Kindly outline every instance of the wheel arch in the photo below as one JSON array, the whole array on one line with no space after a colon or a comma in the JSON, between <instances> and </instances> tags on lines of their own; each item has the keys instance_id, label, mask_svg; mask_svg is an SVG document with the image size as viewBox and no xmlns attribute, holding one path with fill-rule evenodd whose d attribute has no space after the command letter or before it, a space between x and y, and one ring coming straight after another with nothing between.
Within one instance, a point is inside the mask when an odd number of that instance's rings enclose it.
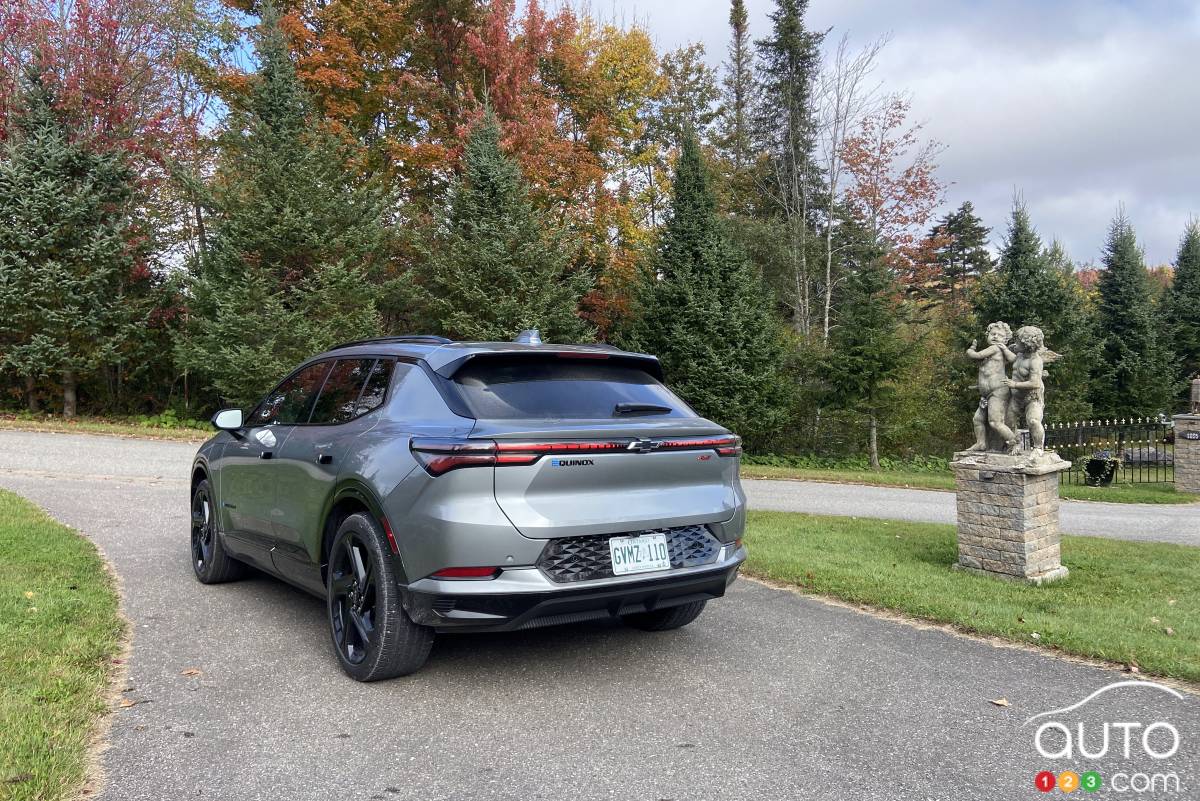
<instances>
[{"instance_id":1,"label":"wheel arch","mask_svg":"<svg viewBox=\"0 0 1200 801\"><path fill-rule=\"evenodd\" d=\"M197 461L193 466L191 474L189 500L191 495L195 493L196 488L201 481L208 479L211 487L212 481L207 464L202 461Z\"/></svg>"},{"instance_id":2,"label":"wheel arch","mask_svg":"<svg viewBox=\"0 0 1200 801\"><path fill-rule=\"evenodd\" d=\"M351 480L343 483L333 494L323 516L319 556L319 566L322 582L326 580L330 551L338 529L343 521L352 514L361 513L369 514L390 535L390 524L383 512L381 505L370 490L358 480ZM400 556L393 548L393 557L399 569L402 580L407 581Z\"/></svg>"}]
</instances>

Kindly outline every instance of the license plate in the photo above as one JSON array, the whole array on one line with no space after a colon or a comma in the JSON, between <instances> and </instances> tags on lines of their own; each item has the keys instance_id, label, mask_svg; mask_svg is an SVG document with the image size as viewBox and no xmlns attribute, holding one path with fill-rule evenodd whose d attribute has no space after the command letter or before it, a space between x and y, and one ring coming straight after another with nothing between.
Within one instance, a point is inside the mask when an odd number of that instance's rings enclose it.
<instances>
[{"instance_id":1,"label":"license plate","mask_svg":"<svg viewBox=\"0 0 1200 801\"><path fill-rule=\"evenodd\" d=\"M665 534L656 533L634 536L610 538L610 551L613 573L619 575L670 569L669 553Z\"/></svg>"}]
</instances>

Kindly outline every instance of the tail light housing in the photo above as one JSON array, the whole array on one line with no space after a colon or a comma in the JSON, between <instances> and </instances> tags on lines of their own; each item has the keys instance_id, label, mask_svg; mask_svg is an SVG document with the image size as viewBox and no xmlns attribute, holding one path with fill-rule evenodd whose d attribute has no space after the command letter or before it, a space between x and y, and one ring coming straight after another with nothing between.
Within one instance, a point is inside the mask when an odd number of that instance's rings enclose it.
<instances>
[{"instance_id":1,"label":"tail light housing","mask_svg":"<svg viewBox=\"0 0 1200 801\"><path fill-rule=\"evenodd\" d=\"M431 476L439 476L458 468L490 466L532 465L545 455L571 455L576 454L633 452L644 454L660 451L699 450L715 450L721 457L733 457L742 454L741 439L733 434L719 437L696 437L661 439L636 439L581 441L533 442L430 438L413 438L409 446L415 458Z\"/></svg>"}]
</instances>

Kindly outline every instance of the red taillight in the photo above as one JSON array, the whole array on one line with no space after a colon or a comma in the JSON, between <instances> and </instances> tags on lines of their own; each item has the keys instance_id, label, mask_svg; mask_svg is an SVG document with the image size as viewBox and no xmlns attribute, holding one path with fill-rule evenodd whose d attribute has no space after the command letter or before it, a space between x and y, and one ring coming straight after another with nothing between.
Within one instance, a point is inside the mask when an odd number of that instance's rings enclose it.
<instances>
[{"instance_id":1,"label":"red taillight","mask_svg":"<svg viewBox=\"0 0 1200 801\"><path fill-rule=\"evenodd\" d=\"M412 453L431 476L439 476L457 468L481 466L532 465L545 455L630 452L642 454L666 450L714 450L722 457L739 456L742 452L740 436L728 435L720 437L697 437L655 440L524 442L458 439L413 438L410 445Z\"/></svg>"},{"instance_id":2,"label":"red taillight","mask_svg":"<svg viewBox=\"0 0 1200 801\"><path fill-rule=\"evenodd\" d=\"M742 453L741 438L735 435L710 438L689 438L665 440L661 441L660 450L670 450L715 449L720 456L737 456Z\"/></svg>"},{"instance_id":3,"label":"red taillight","mask_svg":"<svg viewBox=\"0 0 1200 801\"><path fill-rule=\"evenodd\" d=\"M454 567L440 570L432 574L432 578L447 579L478 579L493 578L500 573L500 568L496 567Z\"/></svg>"},{"instance_id":4,"label":"red taillight","mask_svg":"<svg viewBox=\"0 0 1200 801\"><path fill-rule=\"evenodd\" d=\"M418 461L431 476L438 476L458 468L478 466L491 466L496 464L496 444L488 440L465 440L414 438L410 444L410 449Z\"/></svg>"}]
</instances>

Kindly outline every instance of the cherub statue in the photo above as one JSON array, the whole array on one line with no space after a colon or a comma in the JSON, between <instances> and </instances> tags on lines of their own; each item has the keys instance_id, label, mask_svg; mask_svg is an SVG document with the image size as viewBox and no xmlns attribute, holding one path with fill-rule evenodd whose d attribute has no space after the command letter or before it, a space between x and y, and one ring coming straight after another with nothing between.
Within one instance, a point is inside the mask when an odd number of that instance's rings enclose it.
<instances>
[{"instance_id":1,"label":"cherub statue","mask_svg":"<svg viewBox=\"0 0 1200 801\"><path fill-rule=\"evenodd\" d=\"M1016 422L1022 414L1030 434L1031 444L1034 454L1039 455L1044 452L1045 432L1043 424L1045 364L1054 362L1060 356L1044 347L1044 334L1040 328L1033 326L1022 326L1016 333L1016 357L1013 363L1012 378L1003 381L1010 391L1009 402L1009 417Z\"/></svg>"},{"instance_id":2,"label":"cherub statue","mask_svg":"<svg viewBox=\"0 0 1200 801\"><path fill-rule=\"evenodd\" d=\"M989 346L980 351L976 351L977 340L973 340L967 352L968 357L981 362L977 382L981 400L973 420L976 442L967 451L988 451L987 435L989 427L1004 440L1006 449L1012 452L1018 445L1018 438L1007 421L1010 392L1005 366L1017 357L1007 346L1013 334L1009 325L1003 322L994 322L988 325L986 333Z\"/></svg>"}]
</instances>

